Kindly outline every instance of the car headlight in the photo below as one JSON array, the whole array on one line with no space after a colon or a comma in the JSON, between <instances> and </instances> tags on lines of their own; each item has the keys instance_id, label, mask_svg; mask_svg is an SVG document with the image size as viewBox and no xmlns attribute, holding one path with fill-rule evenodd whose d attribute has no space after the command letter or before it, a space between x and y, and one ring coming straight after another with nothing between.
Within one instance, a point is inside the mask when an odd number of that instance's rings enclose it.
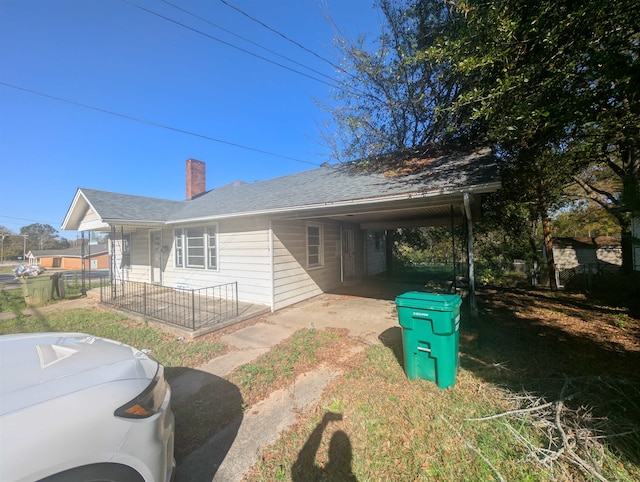
<instances>
[{"instance_id":1,"label":"car headlight","mask_svg":"<svg viewBox=\"0 0 640 482\"><path fill-rule=\"evenodd\" d=\"M153 415L159 411L162 405L166 395L168 387L164 374L164 369L162 365L158 364L158 369L154 378L148 387L136 397L116 410L113 414L118 417L138 419L147 418Z\"/></svg>"}]
</instances>

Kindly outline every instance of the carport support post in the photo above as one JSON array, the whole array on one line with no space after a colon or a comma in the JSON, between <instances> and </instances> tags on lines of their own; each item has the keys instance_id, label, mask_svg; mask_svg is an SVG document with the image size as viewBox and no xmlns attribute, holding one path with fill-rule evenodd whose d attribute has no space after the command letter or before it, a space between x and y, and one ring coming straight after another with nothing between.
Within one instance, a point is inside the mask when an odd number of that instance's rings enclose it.
<instances>
[{"instance_id":1,"label":"carport support post","mask_svg":"<svg viewBox=\"0 0 640 482\"><path fill-rule=\"evenodd\" d=\"M477 318L478 313L475 295L475 284L474 261L474 255L473 244L474 240L473 229L473 221L471 209L471 197L468 193L464 193L463 199L467 223L467 228L468 270L470 312L472 318Z\"/></svg>"}]
</instances>

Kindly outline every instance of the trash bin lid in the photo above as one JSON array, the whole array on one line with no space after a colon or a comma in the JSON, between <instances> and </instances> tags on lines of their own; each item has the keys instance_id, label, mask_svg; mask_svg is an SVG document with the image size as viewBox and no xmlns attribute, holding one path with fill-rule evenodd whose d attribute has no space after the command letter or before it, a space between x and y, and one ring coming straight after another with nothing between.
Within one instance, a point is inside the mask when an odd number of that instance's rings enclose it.
<instances>
[{"instance_id":1,"label":"trash bin lid","mask_svg":"<svg viewBox=\"0 0 640 482\"><path fill-rule=\"evenodd\" d=\"M412 291L403 294L396 297L396 306L438 311L452 311L458 307L461 303L461 297L456 294L443 294L428 292Z\"/></svg>"}]
</instances>

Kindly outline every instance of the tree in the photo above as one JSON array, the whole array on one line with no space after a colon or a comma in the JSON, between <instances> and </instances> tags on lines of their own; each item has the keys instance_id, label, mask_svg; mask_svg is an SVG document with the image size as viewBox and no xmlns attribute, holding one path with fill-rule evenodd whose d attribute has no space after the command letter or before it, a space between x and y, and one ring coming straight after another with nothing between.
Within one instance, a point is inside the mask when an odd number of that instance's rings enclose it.
<instances>
[{"instance_id":1,"label":"tree","mask_svg":"<svg viewBox=\"0 0 640 482\"><path fill-rule=\"evenodd\" d=\"M592 201L582 199L573 203L566 208L554 215L552 222L552 230L554 237L584 237L613 236L618 237L620 233L620 227L608 212Z\"/></svg>"},{"instance_id":2,"label":"tree","mask_svg":"<svg viewBox=\"0 0 640 482\"><path fill-rule=\"evenodd\" d=\"M507 162L503 181L514 186L533 207L545 230L545 238L549 243L549 213L562 202L563 186L572 180L581 185L586 193L595 199L599 188L578 175L597 162L619 176L620 193L609 193L608 205L627 215L618 216L624 238L629 229L629 213L638 210L640 194L640 100L639 96L640 76L640 7L636 0L619 0L615 2L556 0L525 2L518 0L460 0L451 3L462 21L440 38L437 44L428 50L429 56L452 67L457 75L468 80L460 83L463 89L450 109L470 115L466 123L480 122Z\"/></svg>"},{"instance_id":3,"label":"tree","mask_svg":"<svg viewBox=\"0 0 640 482\"><path fill-rule=\"evenodd\" d=\"M438 109L457 95L458 85L448 74L449 70L421 54L420 46L431 42L436 34L448 26L450 10L441 1L379 0L378 5L386 22L380 35L374 43L364 36L354 41L340 37L336 39L342 61L342 88L334 90L334 103L321 106L331 115L331 134L325 134L325 140L333 150L333 157L338 160L364 159L373 156L412 148L451 138L450 124Z\"/></svg>"},{"instance_id":4,"label":"tree","mask_svg":"<svg viewBox=\"0 0 640 482\"><path fill-rule=\"evenodd\" d=\"M551 248L551 215L568 202L566 187L572 184L582 187L582 196L589 196L614 215L622 227L624 267L630 266L630 216L640 212L640 27L640 4L635 0L602 1L544 0L524 3L519 0L382 0L378 3L388 24L373 53L367 52L366 40L340 43L350 77L344 79L349 88L337 92L336 105L330 108L338 133L334 147L337 157L365 157L429 143L447 144L451 141L476 142L486 141L494 147L500 159L505 198L514 212L528 212L532 222L540 222L544 234L551 287L555 287L553 252ZM609 191L593 180L593 166L599 166L616 179Z\"/></svg>"},{"instance_id":5,"label":"tree","mask_svg":"<svg viewBox=\"0 0 640 482\"><path fill-rule=\"evenodd\" d=\"M26 236L26 252L33 250L56 249L61 249L69 247L69 242L65 239L60 237L59 233L51 225L36 223L20 228L20 235Z\"/></svg>"}]
</instances>

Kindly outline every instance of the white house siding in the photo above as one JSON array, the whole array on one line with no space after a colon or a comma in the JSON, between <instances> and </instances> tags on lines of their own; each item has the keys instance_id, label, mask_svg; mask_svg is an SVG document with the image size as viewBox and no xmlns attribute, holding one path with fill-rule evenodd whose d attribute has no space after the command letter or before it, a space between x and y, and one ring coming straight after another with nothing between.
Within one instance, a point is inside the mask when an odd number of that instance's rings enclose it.
<instances>
[{"instance_id":1,"label":"white house siding","mask_svg":"<svg viewBox=\"0 0 640 482\"><path fill-rule=\"evenodd\" d=\"M596 256L599 262L615 266L622 266L622 251L620 247L603 247L596 250Z\"/></svg>"},{"instance_id":2,"label":"white house siding","mask_svg":"<svg viewBox=\"0 0 640 482\"><path fill-rule=\"evenodd\" d=\"M582 248L574 249L569 247L565 248L553 248L554 260L558 269L571 269L580 266L592 265L594 267L601 265L621 266L622 260L621 248L617 247L603 247L595 249L586 249Z\"/></svg>"},{"instance_id":3,"label":"white house siding","mask_svg":"<svg viewBox=\"0 0 640 482\"><path fill-rule=\"evenodd\" d=\"M136 282L149 282L150 277L149 258L149 231L146 229L138 229L130 233L130 268L124 271L125 280Z\"/></svg>"},{"instance_id":4,"label":"white house siding","mask_svg":"<svg viewBox=\"0 0 640 482\"><path fill-rule=\"evenodd\" d=\"M386 271L386 258L385 239L384 232L380 231L367 231L365 234L365 242L366 276L373 276Z\"/></svg>"},{"instance_id":5,"label":"white house siding","mask_svg":"<svg viewBox=\"0 0 640 482\"><path fill-rule=\"evenodd\" d=\"M597 264L598 261L595 249L581 249L575 250L572 248L559 248L553 247L554 262L559 269L571 269L583 264Z\"/></svg>"},{"instance_id":6,"label":"white house siding","mask_svg":"<svg viewBox=\"0 0 640 482\"><path fill-rule=\"evenodd\" d=\"M217 223L218 261L218 269L191 269L175 267L174 257L173 229L168 232L163 232L163 244L167 233L170 237L167 243L170 247L162 284L168 286L194 289L238 282L238 297L240 301L266 305L270 305L271 280L269 236L268 221L255 219L251 221L225 221Z\"/></svg>"},{"instance_id":7,"label":"white house siding","mask_svg":"<svg viewBox=\"0 0 640 482\"><path fill-rule=\"evenodd\" d=\"M279 309L315 296L340 285L340 225L333 223L321 223L323 236L323 266L307 268L307 223L303 221L274 221L272 225L273 233L273 271L274 309Z\"/></svg>"},{"instance_id":8,"label":"white house siding","mask_svg":"<svg viewBox=\"0 0 640 482\"><path fill-rule=\"evenodd\" d=\"M85 214L83 221L84 224L89 224L99 222L101 221L99 214L97 214L93 208L89 208Z\"/></svg>"},{"instance_id":9,"label":"white house siding","mask_svg":"<svg viewBox=\"0 0 640 482\"><path fill-rule=\"evenodd\" d=\"M109 256L110 262L115 263L112 267L112 275L115 280L130 280L131 267L130 264L126 264L123 260L123 254L122 239L118 237L118 238L109 243Z\"/></svg>"}]
</instances>

